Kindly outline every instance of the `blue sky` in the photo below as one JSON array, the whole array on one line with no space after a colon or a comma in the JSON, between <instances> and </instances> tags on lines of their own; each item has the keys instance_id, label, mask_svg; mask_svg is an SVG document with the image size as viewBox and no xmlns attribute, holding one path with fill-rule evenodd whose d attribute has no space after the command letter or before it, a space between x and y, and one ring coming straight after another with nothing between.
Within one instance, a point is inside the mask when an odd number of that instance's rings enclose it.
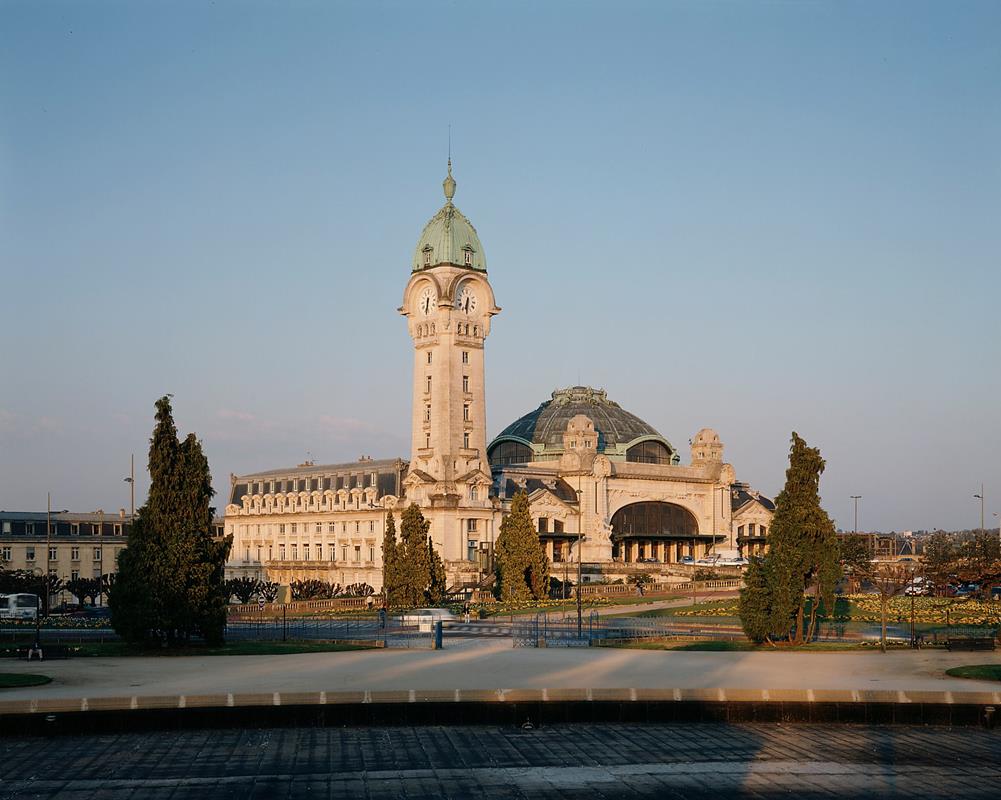
<instances>
[{"instance_id":1,"label":"blue sky","mask_svg":"<svg viewBox=\"0 0 1001 800\"><path fill-rule=\"evenodd\" d=\"M781 488L792 429L821 449L829 464L821 486L827 508L841 525L851 526L850 494L863 494L861 526L890 530L979 525L976 491L986 483L988 521L1001 509L1001 264L1001 5L994 3L281 3L23 2L0 1L0 375L0 509L41 509L50 488L55 507L88 510L127 505L128 454L144 463L155 398L172 391L179 428L202 437L220 491L231 473L297 464L309 453L319 462L408 454L410 343L398 308L419 230L439 207L450 123L458 205L478 227L501 312L487 344L488 431L491 435L565 385L590 383L655 426L680 449L702 425L718 429L739 477L772 494Z\"/></svg>"}]
</instances>

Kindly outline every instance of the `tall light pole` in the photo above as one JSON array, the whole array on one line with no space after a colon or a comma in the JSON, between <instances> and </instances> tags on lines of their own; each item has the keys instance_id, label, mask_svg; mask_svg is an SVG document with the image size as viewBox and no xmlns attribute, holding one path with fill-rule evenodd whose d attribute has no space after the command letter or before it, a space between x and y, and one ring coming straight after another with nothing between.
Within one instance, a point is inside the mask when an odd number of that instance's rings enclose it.
<instances>
[{"instance_id":1,"label":"tall light pole","mask_svg":"<svg viewBox=\"0 0 1001 800\"><path fill-rule=\"evenodd\" d=\"M984 486L983 483L979 494L974 494L973 497L980 500L980 526L981 536L983 536L985 530L984 513Z\"/></svg>"},{"instance_id":2,"label":"tall light pole","mask_svg":"<svg viewBox=\"0 0 1001 800\"><path fill-rule=\"evenodd\" d=\"M577 553L578 578L576 589L577 617L578 641L582 636L582 605L581 592L582 570L582 505L581 501L582 495L582 491L580 487L580 476L578 479L578 487L576 491L578 503L578 530Z\"/></svg>"},{"instance_id":3,"label":"tall light pole","mask_svg":"<svg viewBox=\"0 0 1001 800\"><path fill-rule=\"evenodd\" d=\"M854 502L854 518L853 533L858 533L858 502L862 499L862 495L852 495L851 498Z\"/></svg>"},{"instance_id":4,"label":"tall light pole","mask_svg":"<svg viewBox=\"0 0 1001 800\"><path fill-rule=\"evenodd\" d=\"M131 507L130 522L134 521L135 507L135 493L134 488L135 484L134 471L134 454L132 454L130 460L130 476L123 479L125 482L130 484Z\"/></svg>"}]
</instances>

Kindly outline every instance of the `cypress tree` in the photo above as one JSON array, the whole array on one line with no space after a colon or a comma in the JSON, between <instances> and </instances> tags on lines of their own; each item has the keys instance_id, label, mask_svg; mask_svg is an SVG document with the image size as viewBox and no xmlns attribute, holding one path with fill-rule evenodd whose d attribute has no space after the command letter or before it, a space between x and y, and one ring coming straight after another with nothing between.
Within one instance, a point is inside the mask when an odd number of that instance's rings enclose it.
<instances>
[{"instance_id":1,"label":"cypress tree","mask_svg":"<svg viewBox=\"0 0 1001 800\"><path fill-rule=\"evenodd\" d=\"M513 497L511 510L502 521L496 547L496 571L495 594L503 601L515 601L546 598L548 592L549 574L549 563L532 524L527 495L522 490Z\"/></svg>"},{"instance_id":2,"label":"cypress tree","mask_svg":"<svg viewBox=\"0 0 1001 800\"><path fill-rule=\"evenodd\" d=\"M396 538L395 519L391 511L387 515L384 533L383 546L383 593L387 607L396 607L399 584L399 557Z\"/></svg>"},{"instance_id":3,"label":"cypress tree","mask_svg":"<svg viewBox=\"0 0 1001 800\"><path fill-rule=\"evenodd\" d=\"M425 519L419 507L415 504L410 504L403 513L401 520L401 537L397 550L397 562L399 566L398 603L401 607L417 607L424 602L425 594L430 582L430 564L427 543L430 522Z\"/></svg>"},{"instance_id":4,"label":"cypress tree","mask_svg":"<svg viewBox=\"0 0 1001 800\"><path fill-rule=\"evenodd\" d=\"M785 486L776 499L776 507L770 528L769 547L760 574L749 571L749 584L742 596L742 623L758 635L765 626L771 635L787 636L790 642L799 643L812 639L820 607L833 608L835 584L841 575L837 537L833 523L820 504L819 479L826 465L817 448L812 448L794 431ZM812 589L808 616L806 610L808 589Z\"/></svg>"},{"instance_id":5,"label":"cypress tree","mask_svg":"<svg viewBox=\"0 0 1001 800\"><path fill-rule=\"evenodd\" d=\"M119 554L117 577L109 594L113 627L128 641L165 641L170 644L198 633L209 643L222 642L228 598L224 583L224 566L231 540L213 541L211 531L212 509L209 504L213 493L208 463L197 438L191 433L183 443L178 441L169 396L156 402L156 425L152 434L148 465L152 483L146 503L140 508L130 530L127 547Z\"/></svg>"},{"instance_id":6,"label":"cypress tree","mask_svg":"<svg viewBox=\"0 0 1001 800\"><path fill-rule=\"evenodd\" d=\"M428 605L439 606L445 601L447 590L447 577L443 561L434 548L432 540L429 535L427 542L429 573L429 582L426 597Z\"/></svg>"}]
</instances>

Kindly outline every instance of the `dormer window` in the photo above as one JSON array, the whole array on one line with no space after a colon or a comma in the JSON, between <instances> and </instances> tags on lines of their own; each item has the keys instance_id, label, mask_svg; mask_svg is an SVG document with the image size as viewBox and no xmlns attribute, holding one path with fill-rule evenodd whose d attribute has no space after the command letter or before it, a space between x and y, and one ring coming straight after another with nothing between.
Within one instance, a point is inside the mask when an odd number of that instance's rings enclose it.
<instances>
[{"instance_id":1,"label":"dormer window","mask_svg":"<svg viewBox=\"0 0 1001 800\"><path fill-rule=\"evenodd\" d=\"M464 249L464 266L472 266L472 249L468 244Z\"/></svg>"},{"instance_id":2,"label":"dormer window","mask_svg":"<svg viewBox=\"0 0 1001 800\"><path fill-rule=\"evenodd\" d=\"M426 245L423 249L424 257L424 266L430 266L431 262L432 254L433 250L430 245Z\"/></svg>"}]
</instances>

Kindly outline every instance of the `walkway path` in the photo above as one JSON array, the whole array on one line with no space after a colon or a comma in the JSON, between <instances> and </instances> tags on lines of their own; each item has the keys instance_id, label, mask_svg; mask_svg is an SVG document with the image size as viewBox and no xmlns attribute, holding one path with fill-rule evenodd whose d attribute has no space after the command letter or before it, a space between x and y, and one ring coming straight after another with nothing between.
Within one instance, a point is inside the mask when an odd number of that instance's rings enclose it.
<instances>
[{"instance_id":1,"label":"walkway path","mask_svg":"<svg viewBox=\"0 0 1001 800\"><path fill-rule=\"evenodd\" d=\"M950 653L930 649L882 654L875 652L704 652L609 649L514 649L509 639L497 639L456 641L441 651L404 651L382 650L265 656L122 658L81 658L43 663L3 661L3 671L42 672L53 677L51 685L0 691L3 700L55 697L64 698L157 695L407 689L612 688L893 689L939 691L1000 691L999 683L945 677L946 667L974 663L1001 663L1001 653Z\"/></svg>"}]
</instances>

